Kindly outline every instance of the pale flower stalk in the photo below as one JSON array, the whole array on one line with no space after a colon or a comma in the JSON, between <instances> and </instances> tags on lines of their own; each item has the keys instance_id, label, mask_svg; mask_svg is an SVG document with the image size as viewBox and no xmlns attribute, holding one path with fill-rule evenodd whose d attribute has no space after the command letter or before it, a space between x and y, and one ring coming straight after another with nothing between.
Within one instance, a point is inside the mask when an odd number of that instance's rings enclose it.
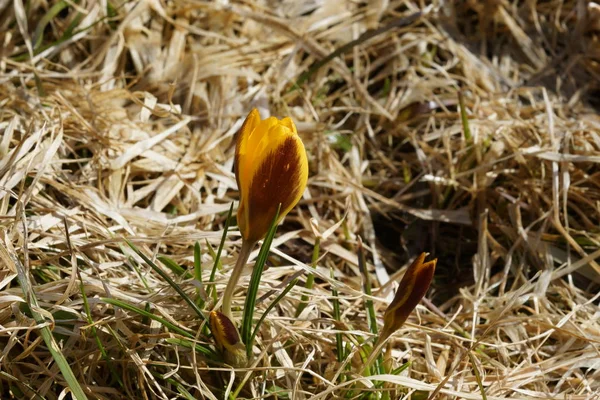
<instances>
[{"instance_id":1,"label":"pale flower stalk","mask_svg":"<svg viewBox=\"0 0 600 400\"><path fill-rule=\"evenodd\" d=\"M224 293L222 310L224 315L233 321L232 312L232 303L233 293L242 274L243 269L255 244L265 236L278 210L280 210L276 224L280 222L299 201L306 187L308 176L308 162L305 149L292 120L287 117L280 120L274 117L261 120L258 110L254 109L250 112L236 137L234 168L240 196L237 219L242 239L241 250Z\"/></svg>"},{"instance_id":2,"label":"pale flower stalk","mask_svg":"<svg viewBox=\"0 0 600 400\"><path fill-rule=\"evenodd\" d=\"M256 243L243 240L241 248L235 265L233 269L224 293L222 309L223 314L233 321L231 306L232 303L233 293L242 274L243 270Z\"/></svg>"}]
</instances>

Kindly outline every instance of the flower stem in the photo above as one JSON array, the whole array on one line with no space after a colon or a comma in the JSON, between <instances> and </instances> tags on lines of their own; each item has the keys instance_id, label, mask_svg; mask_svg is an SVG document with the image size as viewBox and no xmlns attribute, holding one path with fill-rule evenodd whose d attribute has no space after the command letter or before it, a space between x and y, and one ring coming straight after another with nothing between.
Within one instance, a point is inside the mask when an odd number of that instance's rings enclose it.
<instances>
[{"instance_id":1,"label":"flower stem","mask_svg":"<svg viewBox=\"0 0 600 400\"><path fill-rule=\"evenodd\" d=\"M377 338L373 346L370 354L368 360L364 363L363 370L363 374L367 374L366 376L370 375L370 369L373 363L380 355L386 340L390 336L391 335L383 331ZM377 360L380 362L383 360ZM378 373L382 373L379 370Z\"/></svg>"},{"instance_id":2,"label":"flower stem","mask_svg":"<svg viewBox=\"0 0 600 400\"><path fill-rule=\"evenodd\" d=\"M233 293L241 276L243 270L247 262L251 252L254 247L256 242L251 242L243 240L239 255L228 282L224 293L222 309L224 314L233 322L231 307L233 297Z\"/></svg>"}]
</instances>

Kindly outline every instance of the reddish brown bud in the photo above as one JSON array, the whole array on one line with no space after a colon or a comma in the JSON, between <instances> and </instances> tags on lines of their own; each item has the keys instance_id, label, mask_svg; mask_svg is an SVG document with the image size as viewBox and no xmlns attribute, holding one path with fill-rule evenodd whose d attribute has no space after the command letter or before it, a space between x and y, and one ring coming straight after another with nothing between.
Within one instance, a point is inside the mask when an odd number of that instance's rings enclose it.
<instances>
[{"instance_id":1,"label":"reddish brown bud","mask_svg":"<svg viewBox=\"0 0 600 400\"><path fill-rule=\"evenodd\" d=\"M422 253L408 268L400 283L394 299L387 309L384 315L384 326L380 336L380 341L384 340L397 330L400 329L410 314L416 307L420 301L425 295L432 281L434 275L437 259L426 262L424 262L427 253Z\"/></svg>"},{"instance_id":2,"label":"reddish brown bud","mask_svg":"<svg viewBox=\"0 0 600 400\"><path fill-rule=\"evenodd\" d=\"M245 347L241 341L240 336L237 329L230 319L222 313L217 311L212 311L209 318L209 322L217 347L223 354L225 361L229 364L235 367L242 367L247 365L247 359Z\"/></svg>"}]
</instances>

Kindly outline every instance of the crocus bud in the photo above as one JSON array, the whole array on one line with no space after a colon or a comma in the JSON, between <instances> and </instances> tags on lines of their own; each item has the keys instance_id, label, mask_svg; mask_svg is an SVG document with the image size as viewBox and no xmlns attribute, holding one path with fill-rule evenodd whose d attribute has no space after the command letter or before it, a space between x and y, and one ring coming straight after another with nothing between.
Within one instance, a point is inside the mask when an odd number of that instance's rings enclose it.
<instances>
[{"instance_id":1,"label":"crocus bud","mask_svg":"<svg viewBox=\"0 0 600 400\"><path fill-rule=\"evenodd\" d=\"M240 336L237 329L230 319L222 313L217 311L212 311L210 314L209 321L210 327L218 349L222 352L225 362L235 367L245 367L248 361L246 353L245 347L241 341Z\"/></svg>"},{"instance_id":2,"label":"crocus bud","mask_svg":"<svg viewBox=\"0 0 600 400\"><path fill-rule=\"evenodd\" d=\"M437 259L426 262L424 262L427 253L422 253L410 266L407 270L400 283L394 299L387 309L384 315L384 325L380 337L380 342L384 340L401 327L426 293L432 281L434 275Z\"/></svg>"},{"instance_id":3,"label":"crocus bud","mask_svg":"<svg viewBox=\"0 0 600 400\"><path fill-rule=\"evenodd\" d=\"M254 108L248 115L237 136L235 159L235 173L240 195L240 202L237 215L238 225L244 240L254 243L265 236L276 214L279 204L281 204L278 222L294 207L301 197L308 179L308 162L304 146L291 119L287 117L280 120L274 117L261 120L258 110Z\"/></svg>"}]
</instances>

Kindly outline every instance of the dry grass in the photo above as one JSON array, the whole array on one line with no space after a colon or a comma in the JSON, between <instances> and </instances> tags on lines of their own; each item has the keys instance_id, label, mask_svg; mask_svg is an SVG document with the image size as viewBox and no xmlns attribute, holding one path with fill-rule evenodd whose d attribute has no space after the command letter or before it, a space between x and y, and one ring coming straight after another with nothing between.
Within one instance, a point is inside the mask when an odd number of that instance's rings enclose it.
<instances>
[{"instance_id":1,"label":"dry grass","mask_svg":"<svg viewBox=\"0 0 600 400\"><path fill-rule=\"evenodd\" d=\"M381 316L406 263L423 250L439 258L437 276L427 299L393 340L392 366L412 363L403 373L378 376L394 398L482 399L478 379L489 399L600 399L600 266L593 260L600 256L600 159L599 74L600 6L593 2L569 0L529 1L328 1L80 1L0 0L0 245L7 255L0 264L0 398L64 398L68 388L30 313L31 293L23 295L17 273L27 272L41 311L53 329L54 337L90 399L222 398L248 378L239 398L320 399L364 396L350 382L373 388L373 377L362 376L356 344L370 338L355 248L359 234L366 240L375 286L373 301ZM335 227L323 241L310 302L298 319L293 314L305 289L298 284L268 316L258 338L252 368L235 372L228 366L208 365L203 355L173 341L182 337L152 319L108 304L103 298L122 300L170 321L195 336L200 343L211 342L199 328L204 324L174 290L123 243L126 236L148 256L165 255L192 269L194 242L202 245L203 281L208 281L213 261L207 242L216 251L229 204L237 198L231 140L250 107L258 107L263 115L292 115L308 148L311 174L304 198L279 230L259 293L258 316L285 286L282 282L302 270L301 282L309 270L315 235L309 219L315 218L321 231ZM408 25L383 29L306 76L312 65L368 30L394 24L420 10L424 14ZM234 228L226 241L215 285L221 294L240 245L239 234ZM205 295L196 280L172 276L190 296ZM349 355L338 363L335 333L341 333ZM332 287L338 290L342 322L333 321ZM458 91L463 93L468 131L459 117Z\"/></svg>"}]
</instances>

